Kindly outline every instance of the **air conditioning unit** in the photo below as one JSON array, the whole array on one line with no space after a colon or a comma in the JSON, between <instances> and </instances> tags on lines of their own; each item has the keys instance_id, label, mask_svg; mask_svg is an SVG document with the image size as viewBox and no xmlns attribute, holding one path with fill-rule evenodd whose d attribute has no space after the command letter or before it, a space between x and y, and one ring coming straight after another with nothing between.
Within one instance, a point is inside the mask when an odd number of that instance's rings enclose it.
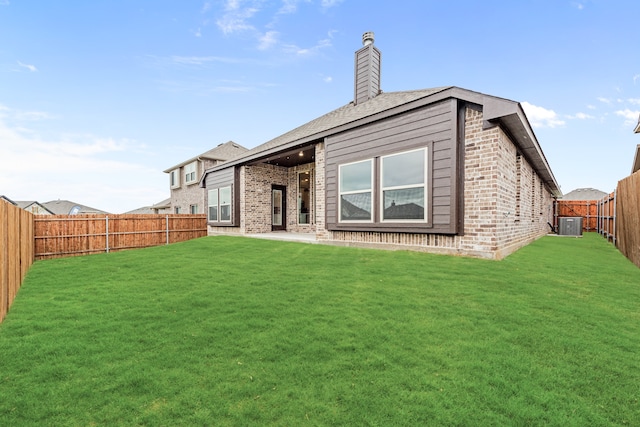
<instances>
[{"instance_id":1,"label":"air conditioning unit","mask_svg":"<svg viewBox=\"0 0 640 427\"><path fill-rule=\"evenodd\" d=\"M562 236L582 236L582 225L583 217L558 217L558 234Z\"/></svg>"}]
</instances>

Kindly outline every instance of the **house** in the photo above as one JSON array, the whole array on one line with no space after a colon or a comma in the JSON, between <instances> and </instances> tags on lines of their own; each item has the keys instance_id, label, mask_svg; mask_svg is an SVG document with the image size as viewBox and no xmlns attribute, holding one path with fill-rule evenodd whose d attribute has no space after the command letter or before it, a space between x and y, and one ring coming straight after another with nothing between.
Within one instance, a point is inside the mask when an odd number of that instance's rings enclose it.
<instances>
[{"instance_id":1,"label":"house","mask_svg":"<svg viewBox=\"0 0 640 427\"><path fill-rule=\"evenodd\" d=\"M171 208L171 199L169 198L150 206L145 206L125 213L129 214L168 214L172 213Z\"/></svg>"},{"instance_id":2,"label":"house","mask_svg":"<svg viewBox=\"0 0 640 427\"><path fill-rule=\"evenodd\" d=\"M64 215L87 214L104 214L109 213L104 211L74 202L66 200L61 200L57 199L59 200L55 200L43 203L42 206L50 212L55 215Z\"/></svg>"},{"instance_id":3,"label":"house","mask_svg":"<svg viewBox=\"0 0 640 427\"><path fill-rule=\"evenodd\" d=\"M589 188L578 188L566 194L562 195L561 200L599 200L604 197L608 196L608 193L597 189Z\"/></svg>"},{"instance_id":4,"label":"house","mask_svg":"<svg viewBox=\"0 0 640 427\"><path fill-rule=\"evenodd\" d=\"M17 206L17 203L12 200L6 196L2 195L0 195L0 200L3 200L15 206Z\"/></svg>"},{"instance_id":5,"label":"house","mask_svg":"<svg viewBox=\"0 0 640 427\"><path fill-rule=\"evenodd\" d=\"M54 215L51 211L37 201L16 201L17 206L32 213L36 215Z\"/></svg>"},{"instance_id":6,"label":"house","mask_svg":"<svg viewBox=\"0 0 640 427\"><path fill-rule=\"evenodd\" d=\"M355 53L355 80L353 101L222 164L207 168L199 184L207 190L208 234L229 233L249 235L279 231L307 233L321 243L396 249L406 249L500 259L548 232L547 222L553 222L553 201L562 193L521 105L517 102L452 86L400 92L383 93L380 87L381 53L374 44L373 33L364 33L362 48Z\"/></svg>"},{"instance_id":7,"label":"house","mask_svg":"<svg viewBox=\"0 0 640 427\"><path fill-rule=\"evenodd\" d=\"M205 169L209 168L246 152L246 148L232 141L228 141L206 152L178 164L164 171L169 174L170 188L171 195L170 200L171 211L176 214L185 213L197 214L205 212L205 194L198 184Z\"/></svg>"}]
</instances>

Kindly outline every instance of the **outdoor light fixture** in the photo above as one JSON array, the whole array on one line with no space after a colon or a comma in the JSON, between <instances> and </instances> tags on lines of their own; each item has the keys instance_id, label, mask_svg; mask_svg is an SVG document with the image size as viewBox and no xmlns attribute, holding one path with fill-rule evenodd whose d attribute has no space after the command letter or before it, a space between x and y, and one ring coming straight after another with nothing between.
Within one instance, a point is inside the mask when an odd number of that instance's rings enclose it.
<instances>
[{"instance_id":1,"label":"outdoor light fixture","mask_svg":"<svg viewBox=\"0 0 640 427\"><path fill-rule=\"evenodd\" d=\"M303 157L304 155L303 151L300 151L299 154L300 157Z\"/></svg>"}]
</instances>

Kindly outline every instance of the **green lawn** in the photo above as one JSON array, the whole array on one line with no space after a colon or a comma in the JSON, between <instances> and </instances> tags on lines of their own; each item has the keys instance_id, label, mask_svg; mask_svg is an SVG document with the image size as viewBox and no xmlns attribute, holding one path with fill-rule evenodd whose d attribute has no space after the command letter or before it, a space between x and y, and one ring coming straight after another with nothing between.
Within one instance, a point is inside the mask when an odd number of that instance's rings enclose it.
<instances>
[{"instance_id":1,"label":"green lawn","mask_svg":"<svg viewBox=\"0 0 640 427\"><path fill-rule=\"evenodd\" d=\"M237 237L209 237L163 247L36 262L0 330L0 426L178 425L377 426L593 426L640 425L640 271L600 236L589 233L582 238L545 237L500 262L407 252L393 252L270 241Z\"/></svg>"}]
</instances>

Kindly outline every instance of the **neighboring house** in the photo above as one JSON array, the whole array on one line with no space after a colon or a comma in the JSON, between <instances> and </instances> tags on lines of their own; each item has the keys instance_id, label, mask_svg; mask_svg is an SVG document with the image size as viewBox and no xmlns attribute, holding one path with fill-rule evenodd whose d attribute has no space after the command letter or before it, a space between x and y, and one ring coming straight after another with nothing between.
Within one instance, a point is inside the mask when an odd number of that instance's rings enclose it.
<instances>
[{"instance_id":1,"label":"neighboring house","mask_svg":"<svg viewBox=\"0 0 640 427\"><path fill-rule=\"evenodd\" d=\"M172 213L171 208L171 199L169 198L155 204L151 206L142 207L125 213L129 214L167 214Z\"/></svg>"},{"instance_id":2,"label":"neighboring house","mask_svg":"<svg viewBox=\"0 0 640 427\"><path fill-rule=\"evenodd\" d=\"M16 201L17 206L32 213L36 215L54 215L51 211L37 201Z\"/></svg>"},{"instance_id":3,"label":"neighboring house","mask_svg":"<svg viewBox=\"0 0 640 427\"><path fill-rule=\"evenodd\" d=\"M179 214L193 214L205 212L205 193L198 184L203 172L207 169L246 152L247 148L230 141L195 157L187 160L164 171L169 174L171 198L170 197L171 212Z\"/></svg>"},{"instance_id":4,"label":"neighboring house","mask_svg":"<svg viewBox=\"0 0 640 427\"><path fill-rule=\"evenodd\" d=\"M41 204L54 215L64 215L87 214L105 214L109 212L107 212L70 201L66 200L54 200Z\"/></svg>"},{"instance_id":5,"label":"neighboring house","mask_svg":"<svg viewBox=\"0 0 640 427\"><path fill-rule=\"evenodd\" d=\"M364 46L355 53L355 88L352 102L261 145L225 163L206 169L200 184L207 190L209 234L224 233L252 234L279 231L308 233L321 243L414 250L500 259L548 232L547 222L553 222L553 201L561 192L521 105L517 102L451 86L402 92L383 93L380 89L380 51L373 45L373 33L363 35Z\"/></svg>"},{"instance_id":6,"label":"neighboring house","mask_svg":"<svg viewBox=\"0 0 640 427\"><path fill-rule=\"evenodd\" d=\"M580 188L572 191L566 194L562 195L561 200L599 200L605 197L609 194L603 191L591 188Z\"/></svg>"},{"instance_id":7,"label":"neighboring house","mask_svg":"<svg viewBox=\"0 0 640 427\"><path fill-rule=\"evenodd\" d=\"M7 197L3 195L0 195L0 200L3 200L15 206L17 206L17 203Z\"/></svg>"}]
</instances>

